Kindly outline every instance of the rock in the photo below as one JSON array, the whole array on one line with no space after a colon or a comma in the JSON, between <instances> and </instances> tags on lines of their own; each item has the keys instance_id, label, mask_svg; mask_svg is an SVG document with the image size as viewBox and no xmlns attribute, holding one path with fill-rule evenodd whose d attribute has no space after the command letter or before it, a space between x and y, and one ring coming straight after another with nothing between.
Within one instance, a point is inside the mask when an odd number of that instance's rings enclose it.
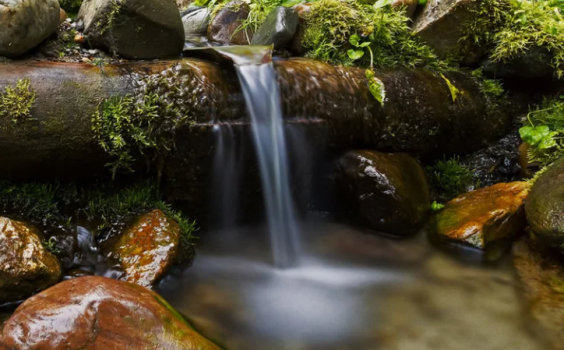
<instances>
[{"instance_id":1,"label":"rock","mask_svg":"<svg viewBox=\"0 0 564 350\"><path fill-rule=\"evenodd\" d=\"M564 350L564 329L562 325L564 321L564 269L558 259L546 252L541 250L528 240L521 240L513 245L513 263L519 279L520 294L524 297L526 310L530 316L527 323L527 328L537 333L538 337L547 341L546 349L557 350Z\"/></svg>"},{"instance_id":2,"label":"rock","mask_svg":"<svg viewBox=\"0 0 564 350\"><path fill-rule=\"evenodd\" d=\"M0 303L21 300L40 290L50 287L58 281L61 275L61 267L57 259L44 248L41 241L39 231L32 225L0 216Z\"/></svg>"},{"instance_id":3,"label":"rock","mask_svg":"<svg viewBox=\"0 0 564 350\"><path fill-rule=\"evenodd\" d=\"M60 15L59 24L61 24L65 22L68 17L67 18L67 14L65 10L61 8L60 9Z\"/></svg>"},{"instance_id":4,"label":"rock","mask_svg":"<svg viewBox=\"0 0 564 350\"><path fill-rule=\"evenodd\" d=\"M100 349L156 349L179 350L220 350L217 346L200 335L158 294L137 285L102 277L83 277L66 281L28 299L20 306L6 323L3 332L5 345L10 349L47 349L52 350L75 349L93 350Z\"/></svg>"},{"instance_id":5,"label":"rock","mask_svg":"<svg viewBox=\"0 0 564 350\"><path fill-rule=\"evenodd\" d=\"M77 44L81 44L85 42L85 38L84 36L80 34L76 34L74 38L74 42L79 43Z\"/></svg>"},{"instance_id":6,"label":"rock","mask_svg":"<svg viewBox=\"0 0 564 350\"><path fill-rule=\"evenodd\" d=\"M415 20L412 27L414 33L421 37L439 56L444 57L455 54L461 56L465 64L477 64L483 55L483 51L476 45L461 41L464 35L464 24L471 20L474 16L472 11L477 5L477 1L467 0L434 0L428 2Z\"/></svg>"},{"instance_id":7,"label":"rock","mask_svg":"<svg viewBox=\"0 0 564 350\"><path fill-rule=\"evenodd\" d=\"M339 170L338 181L348 209L358 213L369 225L373 229L392 234L400 235L412 233L423 225L430 210L430 200L429 189L424 171L417 160L406 154L402 153L392 154L366 150L352 151L343 156L338 163Z\"/></svg>"},{"instance_id":8,"label":"rock","mask_svg":"<svg viewBox=\"0 0 564 350\"><path fill-rule=\"evenodd\" d=\"M435 220L438 239L458 242L482 249L488 249L491 244L505 240L511 239L520 233L525 226L524 201L529 191L529 184L525 182L511 182L498 184L466 193L447 203L444 209L437 214Z\"/></svg>"},{"instance_id":9,"label":"rock","mask_svg":"<svg viewBox=\"0 0 564 350\"><path fill-rule=\"evenodd\" d=\"M305 18L306 14L310 12L311 3L303 3L295 6L294 5L294 9L298 15L298 25L294 36L288 45L288 50L294 54L299 56L303 56L306 51L302 45L302 41L305 34L305 22L306 22Z\"/></svg>"},{"instance_id":10,"label":"rock","mask_svg":"<svg viewBox=\"0 0 564 350\"><path fill-rule=\"evenodd\" d=\"M251 41L254 33L248 29L243 30L241 27L241 22L248 18L250 8L248 4L240 0L234 0L225 5L211 21L208 31L208 39L222 44L241 45L248 45Z\"/></svg>"},{"instance_id":11,"label":"rock","mask_svg":"<svg viewBox=\"0 0 564 350\"><path fill-rule=\"evenodd\" d=\"M270 12L265 20L254 35L251 44L254 45L261 45L265 46L274 45L274 49L281 50L291 41L295 34L298 26L299 18L297 12L293 9L282 6L279 6Z\"/></svg>"},{"instance_id":12,"label":"rock","mask_svg":"<svg viewBox=\"0 0 564 350\"><path fill-rule=\"evenodd\" d=\"M205 7L190 7L182 13L182 19L186 41L190 36L197 35L206 35L210 20L210 10Z\"/></svg>"},{"instance_id":13,"label":"rock","mask_svg":"<svg viewBox=\"0 0 564 350\"><path fill-rule=\"evenodd\" d=\"M165 213L160 210L154 210L141 216L121 234L112 251L112 257L117 259L125 273L124 280L147 287L158 281L177 260L180 242L180 227L176 222L168 218Z\"/></svg>"},{"instance_id":14,"label":"rock","mask_svg":"<svg viewBox=\"0 0 564 350\"><path fill-rule=\"evenodd\" d=\"M532 230L539 240L550 246L561 247L564 242L564 201L562 200L564 197L564 158L561 158L546 170L535 182L528 197L525 208L527 220Z\"/></svg>"},{"instance_id":15,"label":"rock","mask_svg":"<svg viewBox=\"0 0 564 350\"><path fill-rule=\"evenodd\" d=\"M551 65L552 59L552 53L547 50L548 49L537 47L532 47L531 49L507 62L493 62L490 60L486 60L482 65L484 74L491 77L500 78L522 78L526 79L543 78L551 78L555 72Z\"/></svg>"},{"instance_id":16,"label":"rock","mask_svg":"<svg viewBox=\"0 0 564 350\"><path fill-rule=\"evenodd\" d=\"M404 8L407 17L412 18L416 10L418 5L418 1L416 0L393 0L391 4L391 7L395 9L399 9Z\"/></svg>"},{"instance_id":17,"label":"rock","mask_svg":"<svg viewBox=\"0 0 564 350\"><path fill-rule=\"evenodd\" d=\"M57 0L12 0L0 2L0 56L15 57L23 54L36 46L56 31L58 27L61 14L59 4Z\"/></svg>"},{"instance_id":18,"label":"rock","mask_svg":"<svg viewBox=\"0 0 564 350\"><path fill-rule=\"evenodd\" d=\"M184 30L179 12L173 1L167 0L132 0L120 2L113 0L85 0L80 10L78 18L84 21L84 33L92 44L110 51L122 57L130 59L153 59L177 56L181 53L184 43Z\"/></svg>"}]
</instances>

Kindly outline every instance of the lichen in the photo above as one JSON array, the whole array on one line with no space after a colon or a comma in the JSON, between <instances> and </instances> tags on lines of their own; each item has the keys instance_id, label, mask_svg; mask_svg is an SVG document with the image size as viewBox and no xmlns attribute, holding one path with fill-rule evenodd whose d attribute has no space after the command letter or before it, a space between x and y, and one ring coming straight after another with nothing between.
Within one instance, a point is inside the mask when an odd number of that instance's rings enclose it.
<instances>
[{"instance_id":1,"label":"lichen","mask_svg":"<svg viewBox=\"0 0 564 350\"><path fill-rule=\"evenodd\" d=\"M31 85L31 80L27 78L18 80L15 86L10 85L6 87L3 93L0 93L0 118L6 118L13 124L23 124L31 119L31 111L35 103L36 95L34 90ZM7 123L1 123L5 125Z\"/></svg>"}]
</instances>

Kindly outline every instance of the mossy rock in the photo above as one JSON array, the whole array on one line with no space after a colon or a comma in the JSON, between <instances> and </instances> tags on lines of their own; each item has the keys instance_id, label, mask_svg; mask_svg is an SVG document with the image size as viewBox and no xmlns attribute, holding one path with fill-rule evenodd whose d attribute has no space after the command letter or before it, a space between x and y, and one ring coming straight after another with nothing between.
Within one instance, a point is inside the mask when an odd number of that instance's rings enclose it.
<instances>
[{"instance_id":1,"label":"mossy rock","mask_svg":"<svg viewBox=\"0 0 564 350\"><path fill-rule=\"evenodd\" d=\"M199 334L158 294L138 285L102 277L83 277L63 282L25 301L5 324L3 331L4 343L9 349L48 349L52 350L75 349L93 350L98 349L156 349L179 350L220 350L217 346Z\"/></svg>"},{"instance_id":2,"label":"mossy rock","mask_svg":"<svg viewBox=\"0 0 564 350\"><path fill-rule=\"evenodd\" d=\"M564 244L564 157L556 162L545 172L537 179L532 188L525 207L527 220L532 230L539 240L550 246L561 248Z\"/></svg>"},{"instance_id":3,"label":"mossy rock","mask_svg":"<svg viewBox=\"0 0 564 350\"><path fill-rule=\"evenodd\" d=\"M443 240L457 242L486 250L493 244L502 240L509 240L521 233L525 225L524 201L529 191L529 184L525 182L512 182L510 183L501 183L464 194L447 203L444 209L437 214L435 220L435 226L437 238Z\"/></svg>"}]
</instances>

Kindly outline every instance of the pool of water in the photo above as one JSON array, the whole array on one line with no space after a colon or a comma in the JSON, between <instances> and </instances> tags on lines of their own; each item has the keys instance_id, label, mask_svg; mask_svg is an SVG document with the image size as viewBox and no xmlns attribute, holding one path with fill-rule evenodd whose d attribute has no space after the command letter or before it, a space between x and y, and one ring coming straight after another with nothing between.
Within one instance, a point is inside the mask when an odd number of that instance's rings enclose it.
<instances>
[{"instance_id":1,"label":"pool of water","mask_svg":"<svg viewBox=\"0 0 564 350\"><path fill-rule=\"evenodd\" d=\"M205 335L230 350L373 350L377 349L412 350L521 350L547 349L546 345L532 333L524 306L519 298L510 258L486 265L480 263L474 252L464 253L471 259L455 259L429 244L424 234L406 240L397 240L371 235L340 223L315 220L302 225L302 235L305 253L298 267L283 270L272 267L267 228L259 226L202 233L194 266L189 269L169 276L160 283L157 289L171 304L188 317L194 326Z\"/></svg>"}]
</instances>

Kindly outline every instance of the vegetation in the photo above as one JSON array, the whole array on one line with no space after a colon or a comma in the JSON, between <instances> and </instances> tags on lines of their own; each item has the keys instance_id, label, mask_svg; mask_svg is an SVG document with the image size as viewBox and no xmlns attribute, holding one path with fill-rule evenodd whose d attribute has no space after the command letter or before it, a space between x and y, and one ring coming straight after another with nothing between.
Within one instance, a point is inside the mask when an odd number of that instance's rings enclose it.
<instances>
[{"instance_id":1,"label":"vegetation","mask_svg":"<svg viewBox=\"0 0 564 350\"><path fill-rule=\"evenodd\" d=\"M509 102L507 98L507 94L504 89L502 83L498 80L492 79L488 79L484 77L481 69L477 69L472 72L472 76L473 76L480 87L480 90L484 96L486 101L487 109L487 114L494 114L501 113L503 107L507 106Z\"/></svg>"},{"instance_id":2,"label":"vegetation","mask_svg":"<svg viewBox=\"0 0 564 350\"><path fill-rule=\"evenodd\" d=\"M170 70L160 75L143 78L140 84L142 88L133 95L119 96L114 96L104 101L92 117L93 130L100 145L114 160L108 164L114 175L121 169L132 172L132 166L138 154L146 156L148 160L153 160L157 162L159 171L165 156L174 146L174 135L181 126L192 123L194 119L191 115L189 101L186 101L185 91L181 89L183 80L178 77L174 71Z\"/></svg>"},{"instance_id":3,"label":"vegetation","mask_svg":"<svg viewBox=\"0 0 564 350\"><path fill-rule=\"evenodd\" d=\"M35 92L31 86L31 82L30 79L19 79L17 82L15 87L11 86L7 86L4 92L0 94L0 117L7 118L14 124L20 124L28 121L31 117L31 110L34 106L36 97Z\"/></svg>"},{"instance_id":4,"label":"vegetation","mask_svg":"<svg viewBox=\"0 0 564 350\"><path fill-rule=\"evenodd\" d=\"M564 95L557 98L545 99L542 105L528 114L524 125L520 130L520 134L523 141L529 144L528 158L530 163L538 165L543 167L549 165L562 156L564 156Z\"/></svg>"},{"instance_id":5,"label":"vegetation","mask_svg":"<svg viewBox=\"0 0 564 350\"><path fill-rule=\"evenodd\" d=\"M83 0L59 0L60 7L64 9L67 13L67 14L72 15L77 14L83 2Z\"/></svg>"},{"instance_id":6,"label":"vegetation","mask_svg":"<svg viewBox=\"0 0 564 350\"><path fill-rule=\"evenodd\" d=\"M97 236L112 236L120 233L126 224L139 215L154 209L160 209L173 220L177 221L181 229L181 239L183 252L190 252L195 238L194 233L196 229L195 222L188 219L181 213L172 209L171 205L160 199L154 186L146 182L141 182L125 188L119 188L115 184L91 187L80 187L73 184L67 185L43 183L25 183L19 184L2 181L0 185L0 212L4 215L11 215L37 225L47 231L69 229L71 222L86 219L89 223L94 224L93 233Z\"/></svg>"},{"instance_id":7,"label":"vegetation","mask_svg":"<svg viewBox=\"0 0 564 350\"><path fill-rule=\"evenodd\" d=\"M458 196L463 193L468 191L469 188L475 187L479 187L479 183L470 169L461 164L458 157L454 157L447 160L439 160L432 166L427 168L430 175L432 184L438 195L441 200L449 200Z\"/></svg>"}]
</instances>

